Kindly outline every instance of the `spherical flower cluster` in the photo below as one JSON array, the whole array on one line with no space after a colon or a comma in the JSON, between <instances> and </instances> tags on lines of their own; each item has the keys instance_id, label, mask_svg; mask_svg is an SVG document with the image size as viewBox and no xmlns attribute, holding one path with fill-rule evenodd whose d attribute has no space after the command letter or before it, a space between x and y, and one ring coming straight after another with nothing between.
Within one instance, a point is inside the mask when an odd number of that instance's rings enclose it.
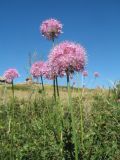
<instances>
[{"instance_id":1,"label":"spherical flower cluster","mask_svg":"<svg viewBox=\"0 0 120 160\"><path fill-rule=\"evenodd\" d=\"M40 30L43 36L44 36L49 40L54 40L54 38L58 37L59 34L62 33L62 25L58 20L54 19L50 19L43 21L43 22L41 26L40 25Z\"/></svg>"},{"instance_id":2,"label":"spherical flower cluster","mask_svg":"<svg viewBox=\"0 0 120 160\"><path fill-rule=\"evenodd\" d=\"M94 72L94 77L96 78L100 76L98 72Z\"/></svg>"},{"instance_id":3,"label":"spherical flower cluster","mask_svg":"<svg viewBox=\"0 0 120 160\"><path fill-rule=\"evenodd\" d=\"M54 74L52 74L51 66L49 62L47 60L44 64L43 69L43 76L48 79L50 79L48 80L54 79Z\"/></svg>"},{"instance_id":4,"label":"spherical flower cluster","mask_svg":"<svg viewBox=\"0 0 120 160\"><path fill-rule=\"evenodd\" d=\"M56 70L58 75L64 75L64 73L68 73L71 74L75 72L73 71L81 72L79 71L83 71L86 64L87 59L86 54L86 52L84 48L79 44L74 43L72 42L67 41L63 42L55 46L51 51L49 55L49 60L51 64L52 64L54 69Z\"/></svg>"},{"instance_id":5,"label":"spherical flower cluster","mask_svg":"<svg viewBox=\"0 0 120 160\"><path fill-rule=\"evenodd\" d=\"M3 75L7 82L12 82L14 79L19 77L19 74L17 70L12 68L10 69L9 69L6 71L5 71L4 75Z\"/></svg>"},{"instance_id":6,"label":"spherical flower cluster","mask_svg":"<svg viewBox=\"0 0 120 160\"><path fill-rule=\"evenodd\" d=\"M83 77L87 77L88 76L88 72L87 71L83 71L82 73Z\"/></svg>"},{"instance_id":7,"label":"spherical flower cluster","mask_svg":"<svg viewBox=\"0 0 120 160\"><path fill-rule=\"evenodd\" d=\"M44 63L43 70L43 76L48 79L51 80L55 79L58 75L56 68L53 67L53 63L52 65L49 61L47 61Z\"/></svg>"},{"instance_id":8,"label":"spherical flower cluster","mask_svg":"<svg viewBox=\"0 0 120 160\"><path fill-rule=\"evenodd\" d=\"M43 76L43 70L44 62L42 61L37 61L39 62L35 62L32 66L30 70L30 72L34 78L39 78L37 77Z\"/></svg>"}]
</instances>

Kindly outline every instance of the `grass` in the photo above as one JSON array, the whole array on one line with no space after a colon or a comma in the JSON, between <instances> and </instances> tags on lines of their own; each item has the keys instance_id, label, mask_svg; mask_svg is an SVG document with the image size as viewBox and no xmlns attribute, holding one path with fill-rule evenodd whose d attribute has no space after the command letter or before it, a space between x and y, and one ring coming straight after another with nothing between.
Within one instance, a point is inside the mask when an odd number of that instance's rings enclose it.
<instances>
[{"instance_id":1,"label":"grass","mask_svg":"<svg viewBox=\"0 0 120 160\"><path fill-rule=\"evenodd\" d=\"M41 91L38 85L33 86L24 84L15 85L15 100L12 99L11 94L11 86L8 85L6 91L4 86L0 86L0 98L1 96L0 105L0 157L1 160L75 160L75 147L74 138L76 138L78 157L79 160L120 160L120 103L115 100L114 93L111 89L110 91L103 89L92 89L94 90L85 89L83 93L76 88L71 88L71 97L70 101L74 118L74 128L72 127L72 123L71 114L69 110L67 87L60 87L60 98L55 102L53 98L53 91L52 86L45 86L45 93ZM83 130L81 130L81 114L80 105L82 105L82 124ZM83 133L83 138L81 142L81 133ZM73 136L73 131L74 133L76 137Z\"/></svg>"}]
</instances>

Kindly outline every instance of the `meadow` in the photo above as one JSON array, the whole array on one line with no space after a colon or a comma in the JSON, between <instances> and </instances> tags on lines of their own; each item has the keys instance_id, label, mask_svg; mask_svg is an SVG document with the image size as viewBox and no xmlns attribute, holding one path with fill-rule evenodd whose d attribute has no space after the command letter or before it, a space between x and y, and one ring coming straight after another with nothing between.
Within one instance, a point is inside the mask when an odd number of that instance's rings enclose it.
<instances>
[{"instance_id":1,"label":"meadow","mask_svg":"<svg viewBox=\"0 0 120 160\"><path fill-rule=\"evenodd\" d=\"M0 159L3 160L74 160L77 152L79 160L120 160L120 102L118 101L120 94L119 87L115 88L107 89L98 88L94 89L90 89L69 87L69 94L67 87L59 87L60 96L55 100L53 96L52 90L52 86L46 85L44 91L41 90L41 86L33 84L34 85L20 84L14 86L15 96L13 99L12 95L11 86L10 84L5 87L5 85L0 85L0 136Z\"/></svg>"},{"instance_id":2,"label":"meadow","mask_svg":"<svg viewBox=\"0 0 120 160\"><path fill-rule=\"evenodd\" d=\"M88 62L88 58L86 50L80 43L78 43L66 40L56 44L55 39L63 33L63 26L61 22L55 19L51 18L42 22L40 26L40 31L43 37L52 42L52 46L46 61L40 59L36 61L31 58L29 60L28 78L26 79L27 83L15 84L14 80L19 77L19 73L16 68L10 68L6 70L0 80L2 84L0 87L0 153L0 159L3 160L120 160L120 84L119 80L111 89L98 88L90 89L84 83L88 75L87 66ZM70 82L74 75L82 76L83 83L79 80L73 83L80 81L81 86L77 87L71 86ZM58 79L63 77L67 79L67 85L63 84L63 87L59 86ZM45 79L53 81L53 86L43 84ZM94 72L94 82L100 76L99 72ZM21 74L22 77L26 76Z\"/></svg>"}]
</instances>

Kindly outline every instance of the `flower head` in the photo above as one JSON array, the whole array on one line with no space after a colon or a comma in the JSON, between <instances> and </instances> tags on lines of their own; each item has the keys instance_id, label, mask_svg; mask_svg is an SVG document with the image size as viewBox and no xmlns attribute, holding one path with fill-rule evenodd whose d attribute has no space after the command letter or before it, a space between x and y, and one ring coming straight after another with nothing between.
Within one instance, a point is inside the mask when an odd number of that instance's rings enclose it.
<instances>
[{"instance_id":1,"label":"flower head","mask_svg":"<svg viewBox=\"0 0 120 160\"><path fill-rule=\"evenodd\" d=\"M55 79L56 75L57 77L57 72L56 71L53 67L51 63L48 61L47 60L44 64L43 69L43 76L48 79L51 80Z\"/></svg>"},{"instance_id":2,"label":"flower head","mask_svg":"<svg viewBox=\"0 0 120 160\"><path fill-rule=\"evenodd\" d=\"M11 68L9 69L6 71L5 71L4 75L3 75L7 82L12 82L14 79L19 77L19 74L17 70L15 69Z\"/></svg>"},{"instance_id":3,"label":"flower head","mask_svg":"<svg viewBox=\"0 0 120 160\"><path fill-rule=\"evenodd\" d=\"M68 72L70 73L68 74L72 74L75 71L79 72L84 70L85 64L86 66L86 61L87 61L85 49L79 44L74 43L72 42L67 41L63 42L55 46L51 51L49 55L49 60L53 67L54 68L56 69L58 75L63 75Z\"/></svg>"},{"instance_id":4,"label":"flower head","mask_svg":"<svg viewBox=\"0 0 120 160\"><path fill-rule=\"evenodd\" d=\"M50 19L43 21L41 27L40 25L40 30L43 36L44 36L49 40L54 40L54 38L58 37L58 35L62 33L62 25L58 20L54 19Z\"/></svg>"},{"instance_id":5,"label":"flower head","mask_svg":"<svg viewBox=\"0 0 120 160\"><path fill-rule=\"evenodd\" d=\"M99 72L94 72L94 77L96 78L100 76Z\"/></svg>"},{"instance_id":6,"label":"flower head","mask_svg":"<svg viewBox=\"0 0 120 160\"><path fill-rule=\"evenodd\" d=\"M43 68L44 62L42 61L37 61L39 62L35 62L32 66L30 70L30 72L34 78L37 78L43 75Z\"/></svg>"},{"instance_id":7,"label":"flower head","mask_svg":"<svg viewBox=\"0 0 120 160\"><path fill-rule=\"evenodd\" d=\"M88 72L87 71L83 71L82 73L83 77L87 77L88 76Z\"/></svg>"}]
</instances>

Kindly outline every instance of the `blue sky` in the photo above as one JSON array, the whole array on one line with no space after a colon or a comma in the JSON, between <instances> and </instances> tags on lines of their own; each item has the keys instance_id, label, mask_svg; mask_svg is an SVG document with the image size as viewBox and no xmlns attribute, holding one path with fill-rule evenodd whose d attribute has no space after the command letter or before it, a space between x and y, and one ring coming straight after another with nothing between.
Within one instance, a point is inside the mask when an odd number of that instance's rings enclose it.
<instances>
[{"instance_id":1,"label":"blue sky","mask_svg":"<svg viewBox=\"0 0 120 160\"><path fill-rule=\"evenodd\" d=\"M57 43L65 40L69 40L81 43L85 47L87 51L88 59L88 63L87 67L89 74L88 81L92 81L94 71L98 71L101 76L97 80L97 85L106 86L110 85L109 80L114 81L120 79L120 0L57 0L6 0L0 0L0 75L2 75L6 69L11 68L17 68L21 76L17 81L24 81L27 75L26 70L28 62L28 52L34 53L35 51L38 53L38 57L40 57L46 61L47 57L52 45L53 44L42 37L39 31L39 27L42 21L49 18L55 18L59 20L63 23L63 34L57 39ZM60 80L60 84L65 84L65 79Z\"/></svg>"}]
</instances>

